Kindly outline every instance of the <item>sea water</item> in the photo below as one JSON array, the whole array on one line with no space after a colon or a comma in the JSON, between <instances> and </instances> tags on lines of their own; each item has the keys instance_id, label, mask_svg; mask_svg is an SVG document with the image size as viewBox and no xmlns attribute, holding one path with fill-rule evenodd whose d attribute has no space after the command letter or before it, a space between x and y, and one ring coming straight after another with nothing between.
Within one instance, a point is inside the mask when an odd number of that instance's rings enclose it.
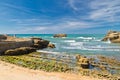
<instances>
[{"instance_id":1,"label":"sea water","mask_svg":"<svg viewBox=\"0 0 120 80\"><path fill-rule=\"evenodd\" d=\"M54 39L53 34L16 34L17 37L28 38L33 37L37 37L48 40L52 43L55 44L56 48L52 49L51 48L47 48L42 50L37 50L40 52L44 52L58 54L65 54L63 53L70 54L77 54L92 55L103 55L117 57L119 58L120 56L120 44L118 43L111 43L109 40L106 42L101 41L102 39L105 35L106 34L68 34L67 37L61 38L55 38ZM10 35L12 35L11 33Z\"/></svg>"}]
</instances>

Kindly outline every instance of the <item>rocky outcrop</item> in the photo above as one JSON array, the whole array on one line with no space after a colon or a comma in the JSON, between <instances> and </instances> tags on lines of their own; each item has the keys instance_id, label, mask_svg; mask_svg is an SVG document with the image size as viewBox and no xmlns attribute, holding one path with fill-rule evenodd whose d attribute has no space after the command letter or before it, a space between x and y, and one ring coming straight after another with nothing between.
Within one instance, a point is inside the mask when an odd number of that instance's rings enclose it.
<instances>
[{"instance_id":1,"label":"rocky outcrop","mask_svg":"<svg viewBox=\"0 0 120 80\"><path fill-rule=\"evenodd\" d=\"M0 41L5 40L7 39L6 35L0 35Z\"/></svg>"},{"instance_id":2,"label":"rocky outcrop","mask_svg":"<svg viewBox=\"0 0 120 80\"><path fill-rule=\"evenodd\" d=\"M41 49L49 47L54 48L55 48L55 45L51 44L50 45L48 40L44 40L40 38L19 38L11 36L4 35L0 35L0 55L5 54L3 53L7 54L8 52L8 54L13 52L16 53L15 51L18 51L19 54L20 51L18 50L22 50L21 49L15 50L9 50L10 49L14 49L22 47L32 47L37 49ZM10 51L8 51L5 53L6 50L8 50ZM24 54L24 51L23 52Z\"/></svg>"},{"instance_id":3,"label":"rocky outcrop","mask_svg":"<svg viewBox=\"0 0 120 80\"><path fill-rule=\"evenodd\" d=\"M27 54L33 52L37 51L36 50L35 48L29 47L22 47L20 48L13 49L7 50L6 50L4 54L7 55L20 55Z\"/></svg>"},{"instance_id":4,"label":"rocky outcrop","mask_svg":"<svg viewBox=\"0 0 120 80\"><path fill-rule=\"evenodd\" d=\"M113 43L120 43L120 32L114 31L109 31L106 35L102 40L103 41L108 41L109 40Z\"/></svg>"},{"instance_id":5,"label":"rocky outcrop","mask_svg":"<svg viewBox=\"0 0 120 80\"><path fill-rule=\"evenodd\" d=\"M51 43L49 43L48 46L50 48L55 48L55 45Z\"/></svg>"},{"instance_id":6,"label":"rocky outcrop","mask_svg":"<svg viewBox=\"0 0 120 80\"><path fill-rule=\"evenodd\" d=\"M78 55L76 56L77 64L84 69L89 69L89 64L90 66L89 59L84 56Z\"/></svg>"},{"instance_id":7,"label":"rocky outcrop","mask_svg":"<svg viewBox=\"0 0 120 80\"><path fill-rule=\"evenodd\" d=\"M44 40L40 38L31 38L34 44L32 47L39 49L47 48L49 43L49 41L48 40Z\"/></svg>"},{"instance_id":8,"label":"rocky outcrop","mask_svg":"<svg viewBox=\"0 0 120 80\"><path fill-rule=\"evenodd\" d=\"M52 37L56 38L59 37L57 38L62 37L67 37L67 34L56 34Z\"/></svg>"}]
</instances>

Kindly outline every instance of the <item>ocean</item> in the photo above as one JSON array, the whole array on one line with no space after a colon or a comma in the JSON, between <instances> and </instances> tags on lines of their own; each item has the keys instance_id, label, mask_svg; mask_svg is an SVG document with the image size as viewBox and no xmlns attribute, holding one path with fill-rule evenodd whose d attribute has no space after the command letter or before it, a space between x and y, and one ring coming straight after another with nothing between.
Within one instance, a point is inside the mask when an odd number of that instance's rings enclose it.
<instances>
[{"instance_id":1,"label":"ocean","mask_svg":"<svg viewBox=\"0 0 120 80\"><path fill-rule=\"evenodd\" d=\"M40 52L44 52L58 54L75 54L90 55L102 55L115 57L119 58L120 56L120 44L118 43L111 43L110 41L104 42L100 40L103 38L104 38L105 34L68 34L68 36L64 38L55 38L54 39L53 34L16 34L17 37L27 38L32 37L37 37L48 40L52 43L55 44L56 48L52 49L48 48L41 50L37 50ZM12 35L11 33L10 35Z\"/></svg>"}]
</instances>

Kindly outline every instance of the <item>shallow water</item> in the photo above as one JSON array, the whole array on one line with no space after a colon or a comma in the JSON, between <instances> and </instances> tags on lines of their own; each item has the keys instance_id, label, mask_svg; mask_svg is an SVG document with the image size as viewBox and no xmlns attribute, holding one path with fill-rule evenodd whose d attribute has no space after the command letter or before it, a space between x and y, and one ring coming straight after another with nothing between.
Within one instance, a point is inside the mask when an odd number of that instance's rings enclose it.
<instances>
[{"instance_id":1,"label":"shallow water","mask_svg":"<svg viewBox=\"0 0 120 80\"><path fill-rule=\"evenodd\" d=\"M110 43L110 41L104 42L101 41L101 39L106 35L102 34L68 34L68 37L64 38L53 38L53 34L16 34L17 37L21 37L25 38L32 37L38 37L49 40L50 41L56 45L56 48L54 49L46 48L48 49L39 50L39 52L47 52L57 54L61 53L60 54L64 53L71 54L77 54L92 55L101 55L112 56L118 58L120 57L120 44L116 43L117 44L113 43Z\"/></svg>"}]
</instances>

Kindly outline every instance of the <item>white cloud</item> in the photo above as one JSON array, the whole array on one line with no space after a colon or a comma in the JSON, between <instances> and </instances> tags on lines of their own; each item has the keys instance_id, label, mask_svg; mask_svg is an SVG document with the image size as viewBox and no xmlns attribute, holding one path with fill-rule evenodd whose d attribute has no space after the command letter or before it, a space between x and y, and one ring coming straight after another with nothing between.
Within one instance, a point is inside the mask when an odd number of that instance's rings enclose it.
<instances>
[{"instance_id":1,"label":"white cloud","mask_svg":"<svg viewBox=\"0 0 120 80\"><path fill-rule=\"evenodd\" d=\"M120 16L119 18L120 14L120 1L118 0L95 0L90 3L90 8L92 9L89 16L91 18L89 19L96 20L102 20L110 22L120 21Z\"/></svg>"},{"instance_id":2,"label":"white cloud","mask_svg":"<svg viewBox=\"0 0 120 80\"><path fill-rule=\"evenodd\" d=\"M77 11L78 9L75 5L75 1L73 0L68 0L69 4L73 10ZM77 1L78 0L76 0L76 1Z\"/></svg>"}]
</instances>

